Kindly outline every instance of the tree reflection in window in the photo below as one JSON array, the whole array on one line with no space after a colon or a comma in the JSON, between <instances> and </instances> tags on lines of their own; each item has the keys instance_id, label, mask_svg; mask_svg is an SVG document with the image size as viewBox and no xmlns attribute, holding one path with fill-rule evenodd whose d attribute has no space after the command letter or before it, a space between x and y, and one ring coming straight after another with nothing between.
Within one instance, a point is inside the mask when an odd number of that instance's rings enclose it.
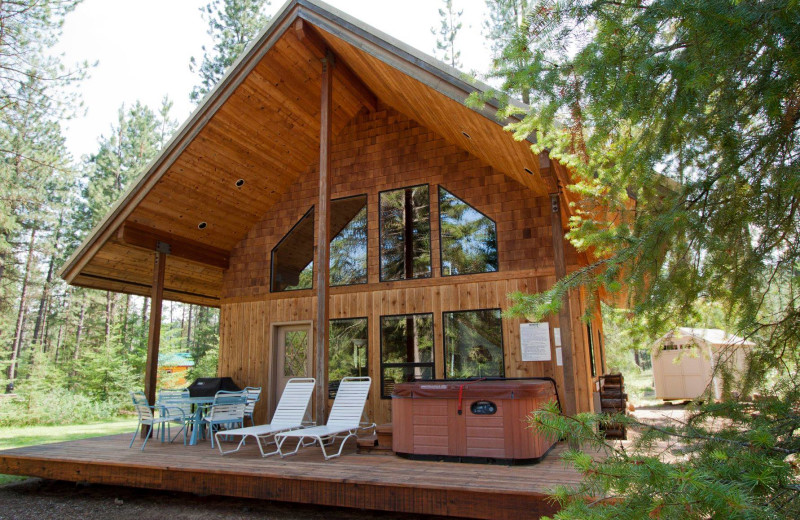
<instances>
[{"instance_id":1,"label":"tree reflection in window","mask_svg":"<svg viewBox=\"0 0 800 520\"><path fill-rule=\"evenodd\" d=\"M504 363L501 312L499 308L486 310L447 312L443 313L445 352L445 376L449 379L463 379L474 377L504 376Z\"/></svg>"},{"instance_id":2,"label":"tree reflection in window","mask_svg":"<svg viewBox=\"0 0 800 520\"><path fill-rule=\"evenodd\" d=\"M381 316L381 396L389 399L396 383L432 379L434 375L433 340L433 314L416 314L412 315Z\"/></svg>"},{"instance_id":3,"label":"tree reflection in window","mask_svg":"<svg viewBox=\"0 0 800 520\"><path fill-rule=\"evenodd\" d=\"M439 191L439 201L442 271L442 276L490 272L498 271L498 262L496 228L495 222L459 198L440 186Z\"/></svg>"},{"instance_id":4,"label":"tree reflection in window","mask_svg":"<svg viewBox=\"0 0 800 520\"><path fill-rule=\"evenodd\" d=\"M328 365L329 399L335 398L340 381L345 377L368 376L368 318L355 318L353 319L337 319L329 321L329 361Z\"/></svg>"},{"instance_id":5,"label":"tree reflection in window","mask_svg":"<svg viewBox=\"0 0 800 520\"><path fill-rule=\"evenodd\" d=\"M314 244L314 208L312 207L285 236L272 251L271 288L272 292L306 289L312 289Z\"/></svg>"},{"instance_id":6,"label":"tree reflection in window","mask_svg":"<svg viewBox=\"0 0 800 520\"><path fill-rule=\"evenodd\" d=\"M429 190L427 185L423 185L382 192L380 196L380 279L384 281L431 277L430 213Z\"/></svg>"},{"instance_id":7,"label":"tree reflection in window","mask_svg":"<svg viewBox=\"0 0 800 520\"><path fill-rule=\"evenodd\" d=\"M366 195L333 200L331 204L331 233L332 239L330 243L330 286L337 286L367 283L367 199Z\"/></svg>"}]
</instances>

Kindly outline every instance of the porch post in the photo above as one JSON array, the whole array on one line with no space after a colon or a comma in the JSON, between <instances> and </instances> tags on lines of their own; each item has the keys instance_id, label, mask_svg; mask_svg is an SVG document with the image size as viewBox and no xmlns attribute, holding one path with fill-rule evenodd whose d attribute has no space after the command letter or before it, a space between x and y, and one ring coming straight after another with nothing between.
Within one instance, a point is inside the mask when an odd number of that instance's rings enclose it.
<instances>
[{"instance_id":1,"label":"porch post","mask_svg":"<svg viewBox=\"0 0 800 520\"><path fill-rule=\"evenodd\" d=\"M316 388L315 417L318 424L324 424L327 401L327 363L329 336L329 247L330 225L330 198L331 194L330 175L330 149L332 106L332 84L334 60L330 51L326 50L326 55L322 60L320 133L319 198L317 206L318 219L317 234L316 282L317 292L317 327L315 356Z\"/></svg>"},{"instance_id":2,"label":"porch post","mask_svg":"<svg viewBox=\"0 0 800 520\"><path fill-rule=\"evenodd\" d=\"M145 394L150 405L155 404L158 360L162 311L163 288L165 276L166 253L160 250L155 252L149 321L149 329L145 376Z\"/></svg>"},{"instance_id":3,"label":"porch post","mask_svg":"<svg viewBox=\"0 0 800 520\"><path fill-rule=\"evenodd\" d=\"M572 317L568 292L563 298L561 309L558 314L560 330L563 365L564 395L562 399L563 413L573 416L576 412L575 377L573 357L573 347L571 323ZM560 197L559 193L550 193L551 205L551 218L555 268L557 280L563 279L566 275L566 266L564 244L564 232L561 219Z\"/></svg>"}]
</instances>

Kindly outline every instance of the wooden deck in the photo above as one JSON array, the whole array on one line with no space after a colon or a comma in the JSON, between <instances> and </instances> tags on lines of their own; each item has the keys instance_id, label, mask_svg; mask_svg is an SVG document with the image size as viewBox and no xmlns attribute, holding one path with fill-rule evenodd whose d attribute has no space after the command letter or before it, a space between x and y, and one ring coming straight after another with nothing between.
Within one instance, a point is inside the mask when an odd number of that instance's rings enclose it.
<instances>
[{"instance_id":1,"label":"wooden deck","mask_svg":"<svg viewBox=\"0 0 800 520\"><path fill-rule=\"evenodd\" d=\"M277 457L261 458L254 445L247 446L238 453L223 457L206 442L194 447L151 441L144 452L138 450L139 442L128 450L129 434L103 437L0 451L0 474L13 474L71 481L95 483L333 506L469 518L502 519L538 518L556 511L545 492L552 485L578 482L580 475L565 467L558 457L564 446L558 445L538 464L523 466L509 466L412 461L389 455L370 455L355 453L355 444L351 441L341 458L325 462L318 449L305 449L297 456L281 459Z\"/></svg>"}]
</instances>

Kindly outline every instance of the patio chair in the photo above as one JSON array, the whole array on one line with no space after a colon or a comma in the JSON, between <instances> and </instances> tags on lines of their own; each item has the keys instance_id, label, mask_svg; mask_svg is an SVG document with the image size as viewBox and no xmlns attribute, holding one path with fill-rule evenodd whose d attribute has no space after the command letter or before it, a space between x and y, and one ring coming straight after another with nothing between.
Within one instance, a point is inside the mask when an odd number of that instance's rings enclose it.
<instances>
[{"instance_id":1,"label":"patio chair","mask_svg":"<svg viewBox=\"0 0 800 520\"><path fill-rule=\"evenodd\" d=\"M161 432L163 441L163 429L165 425L168 430L168 435L171 435L170 424L179 420L181 424L185 424L185 416L182 410L168 406L150 406L144 392L131 392L132 400L138 415L138 423L128 448L131 448L141 427L148 426L149 430L140 449L143 451L148 441L153 435L154 428L158 427ZM186 443L186 430L183 426L180 431L169 441L173 442L182 431L184 435L184 446Z\"/></svg>"},{"instance_id":2,"label":"patio chair","mask_svg":"<svg viewBox=\"0 0 800 520\"><path fill-rule=\"evenodd\" d=\"M371 384L371 377L344 377L341 382L326 425L293 430L276 434L275 438L278 451L282 457L296 454L302 446L309 446L319 442L325 460L340 456L345 444L350 437L355 437L359 429L376 428L374 423L363 427L360 423ZM283 453L282 446L289 437L299 440L293 452ZM328 455L325 446L333 444L337 438L343 438L337 454ZM305 439L312 439L312 443L306 444Z\"/></svg>"},{"instance_id":3,"label":"patio chair","mask_svg":"<svg viewBox=\"0 0 800 520\"><path fill-rule=\"evenodd\" d=\"M218 391L215 395L214 401L206 410L205 415L201 422L203 426L208 426L212 450L214 446L215 432L221 429L227 429L242 428L243 426L247 395L244 391L235 392L227 391Z\"/></svg>"},{"instance_id":4,"label":"patio chair","mask_svg":"<svg viewBox=\"0 0 800 520\"><path fill-rule=\"evenodd\" d=\"M279 432L300 428L314 389L315 378L292 378L287 383L270 423L261 425L217 432L217 445L222 455L239 451L249 436L255 439L262 457L266 457L278 453L278 449L265 454L264 446L275 443L274 435ZM235 449L224 451L219 438L219 434L242 438Z\"/></svg>"},{"instance_id":5,"label":"patio chair","mask_svg":"<svg viewBox=\"0 0 800 520\"><path fill-rule=\"evenodd\" d=\"M256 404L260 399L261 391L261 387L247 387L244 389L247 394L247 398L245 410L245 418L249 418L251 421L251 425L255 426L254 422L253 417L254 408Z\"/></svg>"},{"instance_id":6,"label":"patio chair","mask_svg":"<svg viewBox=\"0 0 800 520\"><path fill-rule=\"evenodd\" d=\"M184 428L193 422L194 415L191 402L187 401L190 396L188 389L163 389L158 393L158 398L156 402L156 406L166 407L174 411L180 409L183 413L183 418L176 414L172 414L174 418L172 422L181 424ZM162 429L162 443L163 441L163 431Z\"/></svg>"}]
</instances>

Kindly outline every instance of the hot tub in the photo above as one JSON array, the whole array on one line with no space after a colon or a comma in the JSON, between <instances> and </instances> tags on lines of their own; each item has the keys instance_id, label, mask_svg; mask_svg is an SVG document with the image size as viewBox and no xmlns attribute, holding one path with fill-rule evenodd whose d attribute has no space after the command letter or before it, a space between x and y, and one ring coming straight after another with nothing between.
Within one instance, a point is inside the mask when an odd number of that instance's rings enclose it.
<instances>
[{"instance_id":1,"label":"hot tub","mask_svg":"<svg viewBox=\"0 0 800 520\"><path fill-rule=\"evenodd\" d=\"M526 418L529 413L549 401L557 400L555 385L551 379L529 380L437 381L425 381L397 384L392 395L393 451L399 455L416 459L453 460L468 462L529 463L539 461L555 443L555 439L534 433L528 426Z\"/></svg>"}]
</instances>

